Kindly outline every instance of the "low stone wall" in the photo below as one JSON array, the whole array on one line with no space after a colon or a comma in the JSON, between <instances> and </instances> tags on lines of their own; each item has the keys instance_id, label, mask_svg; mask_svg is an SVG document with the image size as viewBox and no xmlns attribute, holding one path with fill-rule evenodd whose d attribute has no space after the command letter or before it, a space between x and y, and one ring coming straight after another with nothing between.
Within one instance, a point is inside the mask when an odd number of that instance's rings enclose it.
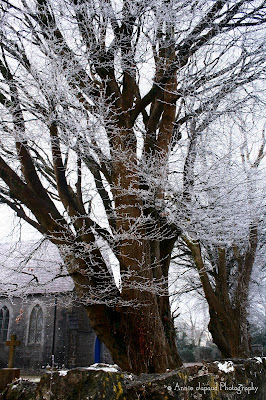
<instances>
[{"instance_id":1,"label":"low stone wall","mask_svg":"<svg viewBox=\"0 0 266 400\"><path fill-rule=\"evenodd\" d=\"M60 371L43 375L40 382L36 384L20 380L10 385L2 395L1 400L98 400L102 399L111 400L190 400L194 399L211 400L266 400L266 358L258 358L243 360L224 361L211 363L206 363L201 366L197 365L186 368L185 367L163 374L145 374L136 376L106 367L101 369L90 369L82 368L65 371Z\"/></svg>"}]
</instances>

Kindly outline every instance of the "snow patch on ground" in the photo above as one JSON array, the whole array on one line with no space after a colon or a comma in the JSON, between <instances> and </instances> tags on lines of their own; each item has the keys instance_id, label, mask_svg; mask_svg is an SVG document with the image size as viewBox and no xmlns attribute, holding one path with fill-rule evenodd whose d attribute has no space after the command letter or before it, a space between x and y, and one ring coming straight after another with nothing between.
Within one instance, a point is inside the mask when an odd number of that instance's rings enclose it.
<instances>
[{"instance_id":1,"label":"snow patch on ground","mask_svg":"<svg viewBox=\"0 0 266 400\"><path fill-rule=\"evenodd\" d=\"M115 364L113 365L100 363L96 363L84 369L89 370L99 370L107 372L120 372L121 370L119 366Z\"/></svg>"},{"instance_id":2,"label":"snow patch on ground","mask_svg":"<svg viewBox=\"0 0 266 400\"><path fill-rule=\"evenodd\" d=\"M18 383L22 381L22 378L17 378L19 379L14 380L12 384L11 389L12 390L16 388L17 388L18 384Z\"/></svg>"},{"instance_id":3,"label":"snow patch on ground","mask_svg":"<svg viewBox=\"0 0 266 400\"><path fill-rule=\"evenodd\" d=\"M59 371L59 376L66 376L68 372L68 370L59 370L58 373Z\"/></svg>"},{"instance_id":4,"label":"snow patch on ground","mask_svg":"<svg viewBox=\"0 0 266 400\"><path fill-rule=\"evenodd\" d=\"M226 362L221 363L223 362L214 362L217 363L217 366L219 370L224 372L226 373L233 372L234 370L234 366L232 361L224 361Z\"/></svg>"}]
</instances>

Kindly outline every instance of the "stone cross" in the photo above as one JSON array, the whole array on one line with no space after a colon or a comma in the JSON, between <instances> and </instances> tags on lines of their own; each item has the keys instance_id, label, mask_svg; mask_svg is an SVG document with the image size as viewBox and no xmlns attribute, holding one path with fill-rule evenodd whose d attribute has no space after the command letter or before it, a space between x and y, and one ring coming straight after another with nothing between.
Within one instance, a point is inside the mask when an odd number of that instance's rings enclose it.
<instances>
[{"instance_id":1,"label":"stone cross","mask_svg":"<svg viewBox=\"0 0 266 400\"><path fill-rule=\"evenodd\" d=\"M13 368L13 363L15 347L20 345L21 342L16 340L16 335L11 335L11 339L10 341L6 341L6 346L10 346L9 353L8 364L8 368Z\"/></svg>"}]
</instances>

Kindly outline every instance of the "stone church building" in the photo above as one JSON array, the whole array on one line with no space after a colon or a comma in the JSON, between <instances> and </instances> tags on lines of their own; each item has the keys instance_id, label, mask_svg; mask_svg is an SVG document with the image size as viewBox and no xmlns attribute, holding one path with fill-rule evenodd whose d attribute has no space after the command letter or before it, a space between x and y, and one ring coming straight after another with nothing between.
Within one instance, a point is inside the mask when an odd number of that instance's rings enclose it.
<instances>
[{"instance_id":1,"label":"stone church building","mask_svg":"<svg viewBox=\"0 0 266 400\"><path fill-rule=\"evenodd\" d=\"M71 368L79 366L87 366L97 362L112 363L111 358L104 345L100 343L91 327L85 309L76 298L73 283L70 277L66 274L56 247L50 244L37 247L34 243L27 244L11 250L8 245L0 245L0 252L0 369L7 366L9 348L5 344L14 333L21 344L15 348L14 367L30 370L38 370L46 367L52 363L52 355L56 365Z\"/></svg>"}]
</instances>

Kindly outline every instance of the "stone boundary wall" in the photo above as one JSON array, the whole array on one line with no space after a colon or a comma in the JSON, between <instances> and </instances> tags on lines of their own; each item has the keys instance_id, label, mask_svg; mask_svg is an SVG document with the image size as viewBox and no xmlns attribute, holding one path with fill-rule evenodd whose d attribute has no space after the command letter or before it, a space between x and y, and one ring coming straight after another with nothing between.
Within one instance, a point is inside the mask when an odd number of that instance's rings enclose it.
<instances>
[{"instance_id":1,"label":"stone boundary wall","mask_svg":"<svg viewBox=\"0 0 266 400\"><path fill-rule=\"evenodd\" d=\"M99 365L87 368L79 368L67 371L60 371L44 374L38 384L22 380L14 381L0 396L1 400L117 400L190 400L194 399L209 400L266 400L266 358L257 357L247 360L232 360L207 363L179 369L162 374L144 374L137 376L120 371L112 366Z\"/></svg>"}]
</instances>

